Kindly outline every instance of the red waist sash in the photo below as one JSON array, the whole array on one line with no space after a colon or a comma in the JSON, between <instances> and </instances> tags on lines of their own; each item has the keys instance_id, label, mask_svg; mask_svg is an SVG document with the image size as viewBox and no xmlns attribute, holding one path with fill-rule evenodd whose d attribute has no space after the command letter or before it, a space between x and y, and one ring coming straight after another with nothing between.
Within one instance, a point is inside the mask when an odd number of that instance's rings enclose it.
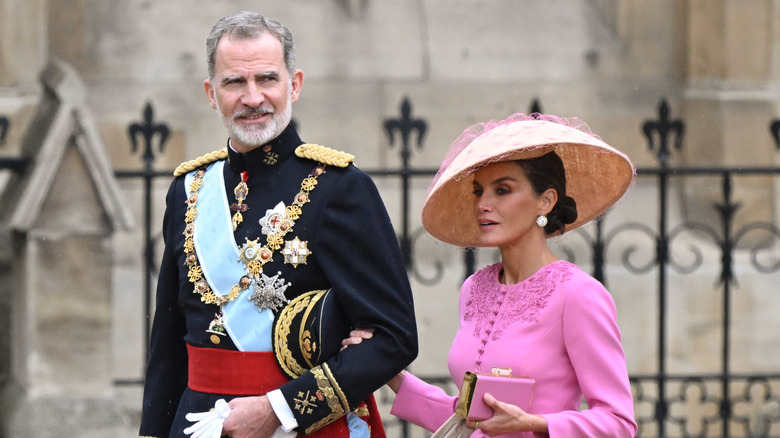
<instances>
[{"instance_id":1,"label":"red waist sash","mask_svg":"<svg viewBox=\"0 0 780 438\"><path fill-rule=\"evenodd\" d=\"M240 396L252 396L263 395L270 391L277 389L289 380L276 363L273 352L248 352L220 349L197 347L187 344L189 358L188 365L188 385L190 389L200 392L216 394L226 394ZM350 437L346 417L341 418L310 434L306 437ZM371 428L380 431L384 435L380 418L379 427Z\"/></svg>"},{"instance_id":2,"label":"red waist sash","mask_svg":"<svg viewBox=\"0 0 780 438\"><path fill-rule=\"evenodd\" d=\"M263 395L272 390L277 389L289 380L276 363L273 352L248 352L210 348L199 348L188 344L189 363L188 385L192 390L209 393L236 395Z\"/></svg>"}]
</instances>

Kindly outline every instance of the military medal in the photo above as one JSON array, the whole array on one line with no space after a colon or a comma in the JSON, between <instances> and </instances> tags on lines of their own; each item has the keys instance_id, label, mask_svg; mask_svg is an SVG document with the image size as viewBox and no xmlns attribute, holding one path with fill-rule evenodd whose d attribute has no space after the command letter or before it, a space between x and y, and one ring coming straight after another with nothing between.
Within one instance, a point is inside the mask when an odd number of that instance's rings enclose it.
<instances>
[{"instance_id":1,"label":"military medal","mask_svg":"<svg viewBox=\"0 0 780 438\"><path fill-rule=\"evenodd\" d=\"M260 310L269 309L276 311L282 306L290 302L284 295L285 290L292 284L288 282L285 285L285 280L281 277L281 272L277 272L277 276L269 277L261 273L261 278L253 280L252 285L254 292L248 299L253 302Z\"/></svg>"},{"instance_id":2,"label":"military medal","mask_svg":"<svg viewBox=\"0 0 780 438\"><path fill-rule=\"evenodd\" d=\"M247 184L248 176L248 172L242 171L240 174L240 181L234 190L235 197L237 202L230 206L231 210L235 212L232 218L233 230L235 231L240 223L243 222L243 215L241 214L248 210L248 206L243 203L248 195L249 189Z\"/></svg>"},{"instance_id":3,"label":"military medal","mask_svg":"<svg viewBox=\"0 0 780 438\"><path fill-rule=\"evenodd\" d=\"M224 325L223 317L220 308L220 313L216 314L214 319L209 325L207 332L213 334L209 337L213 344L219 344L221 341L220 336L226 336L226 331Z\"/></svg>"},{"instance_id":4,"label":"military medal","mask_svg":"<svg viewBox=\"0 0 780 438\"><path fill-rule=\"evenodd\" d=\"M266 235L270 235L279 231L284 233L289 232L292 228L293 222L287 216L284 202L280 202L272 209L266 210L266 215L258 221L262 228L262 234Z\"/></svg>"},{"instance_id":5,"label":"military medal","mask_svg":"<svg viewBox=\"0 0 780 438\"><path fill-rule=\"evenodd\" d=\"M291 241L285 241L285 247L282 252L284 256L284 262L293 265L296 269L299 264L306 264L306 259L310 252L308 248L308 242L299 240L297 236Z\"/></svg>"},{"instance_id":6,"label":"military medal","mask_svg":"<svg viewBox=\"0 0 780 438\"><path fill-rule=\"evenodd\" d=\"M258 240L251 240L247 239L240 249L240 256L238 260L243 263L248 274L242 277L236 287L243 290L253 287L253 293L248 299L254 302L260 311L265 309L278 310L278 307L287 303L284 292L291 284L283 279L279 271L275 277L267 277L262 270L262 265L272 260L273 252L264 247L260 247Z\"/></svg>"},{"instance_id":7,"label":"military medal","mask_svg":"<svg viewBox=\"0 0 780 438\"><path fill-rule=\"evenodd\" d=\"M220 309L206 331L212 333L211 341L218 345L221 336L225 335L222 307L236 298L244 291L252 287L254 291L248 299L254 302L260 311L267 309L275 311L288 302L283 292L291 285L283 279L280 272L270 278L263 273L263 265L271 261L275 251L281 249L284 243L284 236L291 231L295 222L302 215L302 206L309 202L309 193L317 186L317 178L325 172L324 166L318 165L301 183L301 189L288 207L282 201L272 209L266 211L266 215L260 221L262 232L266 237L266 244L261 246L259 239L251 240L247 239L240 249L239 261L244 265L247 275L242 276L226 295L218 295L212 291L204 276L195 250L194 237L194 220L198 213L197 209L198 193L203 184L204 169L200 169L194 174L194 178L190 186L190 195L187 201L187 211L185 215L185 241L184 246L185 262L189 269L188 278L194 286L193 292L200 294L202 303L218 305ZM243 203L249 191L245 181L248 175L242 171L242 179L235 190L237 202L232 222L235 229L243 219L241 215L248 208ZM289 245L284 245L288 252L285 256L295 266L305 262L305 257L310 254L306 243L295 238Z\"/></svg>"}]
</instances>

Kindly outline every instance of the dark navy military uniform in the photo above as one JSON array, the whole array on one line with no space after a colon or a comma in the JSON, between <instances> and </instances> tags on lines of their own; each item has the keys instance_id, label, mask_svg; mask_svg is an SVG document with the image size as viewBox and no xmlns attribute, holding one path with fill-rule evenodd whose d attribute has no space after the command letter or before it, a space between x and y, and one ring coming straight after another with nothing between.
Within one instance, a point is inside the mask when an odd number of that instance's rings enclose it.
<instances>
[{"instance_id":1,"label":"dark navy military uniform","mask_svg":"<svg viewBox=\"0 0 780 438\"><path fill-rule=\"evenodd\" d=\"M262 270L269 276L279 273L290 286L283 292L289 300L308 291L333 288L351 327L375 328L374 337L337 354L326 362L327 379L316 378L310 371L280 387L297 421L299 435L314 430L355 407L410 363L417 355L417 338L411 291L394 231L383 203L371 178L352 164L346 167L326 166L292 231L284 237L307 242L310 253L305 263L292 267L278 250ZM220 308L216 305L203 303L189 279L184 247L185 215L187 208L184 176L173 180L167 195L163 231L165 245L157 289L157 298L144 393L144 402L140 436L185 437L183 429L193 424L184 418L186 413L209 411L220 397L230 401L232 395L198 392L188 388L188 356L186 344L197 347L237 350L229 336L222 336L220 344L214 344L206 330ZM229 148L229 156L223 168L227 205L236 202L234 192L242 171L248 172L248 195L244 203L249 207L233 236L239 248L247 239L265 241L259 221L281 201L288 206L301 189L301 183L319 163L296 156L294 151L302 142L291 124L280 136L268 143L270 152L261 147L242 155ZM327 396L298 410L295 401L300 395L318 392Z\"/></svg>"}]
</instances>

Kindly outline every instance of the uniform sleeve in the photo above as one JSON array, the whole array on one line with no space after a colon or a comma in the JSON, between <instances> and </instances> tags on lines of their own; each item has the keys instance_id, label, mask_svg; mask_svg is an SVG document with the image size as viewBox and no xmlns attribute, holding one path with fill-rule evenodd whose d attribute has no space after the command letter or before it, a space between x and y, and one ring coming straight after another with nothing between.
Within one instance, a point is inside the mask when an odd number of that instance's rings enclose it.
<instances>
[{"instance_id":1,"label":"uniform sleeve","mask_svg":"<svg viewBox=\"0 0 780 438\"><path fill-rule=\"evenodd\" d=\"M165 246L157 285L156 306L151 336L149 358L147 366L144 390L142 416L139 436L145 437L165 437L169 436L171 426L178 407L179 400L187 384L187 354L183 339L185 332L185 323L178 304L178 269L173 251L174 241L176 237L174 229L176 207L185 205L182 179L178 179L171 185L166 198L166 210L163 223L163 237ZM182 190L175 189L177 182Z\"/></svg>"},{"instance_id":2,"label":"uniform sleeve","mask_svg":"<svg viewBox=\"0 0 780 438\"><path fill-rule=\"evenodd\" d=\"M633 437L637 430L633 409L633 399L631 394L624 352L620 343L620 334L616 319L616 309L611 295L595 280L568 295L564 310L564 343L589 408L581 411L567 411L542 415L547 419L550 437L591 437L596 436Z\"/></svg>"},{"instance_id":3,"label":"uniform sleeve","mask_svg":"<svg viewBox=\"0 0 780 438\"><path fill-rule=\"evenodd\" d=\"M316 241L313 253L336 293L353 327L373 327L376 331L371 339L349 348L296 379L282 386L281 390L297 418L299 433L308 434L343 416L413 361L418 352L417 335L411 290L395 233L384 205L372 180L363 172L351 166L328 189L315 233Z\"/></svg>"},{"instance_id":4,"label":"uniform sleeve","mask_svg":"<svg viewBox=\"0 0 780 438\"><path fill-rule=\"evenodd\" d=\"M443 389L425 382L410 373L406 372L398 391L391 410L391 414L433 432L442 426L455 412L458 397L448 395Z\"/></svg>"}]
</instances>

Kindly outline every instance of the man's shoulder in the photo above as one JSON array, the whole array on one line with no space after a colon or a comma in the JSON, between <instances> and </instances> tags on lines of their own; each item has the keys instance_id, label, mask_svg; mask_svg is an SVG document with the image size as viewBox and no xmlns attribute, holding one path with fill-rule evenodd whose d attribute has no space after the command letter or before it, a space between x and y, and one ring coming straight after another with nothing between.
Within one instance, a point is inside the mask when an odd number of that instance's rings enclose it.
<instances>
[{"instance_id":1,"label":"man's shoulder","mask_svg":"<svg viewBox=\"0 0 780 438\"><path fill-rule=\"evenodd\" d=\"M307 144L309 143L298 146L295 150L296 156L316 161L326 165L344 168L348 167L354 160L354 155L324 146L316 144Z\"/></svg>"},{"instance_id":2,"label":"man's shoulder","mask_svg":"<svg viewBox=\"0 0 780 438\"><path fill-rule=\"evenodd\" d=\"M342 168L348 168L354 161L354 155L324 146L316 144L310 144L306 143L299 146L295 149L295 153L298 157L315 161L330 166ZM194 170L208 165L221 160L227 159L228 153L226 147L218 150L208 153L194 159L183 162L174 170L174 176L178 177Z\"/></svg>"},{"instance_id":3,"label":"man's shoulder","mask_svg":"<svg viewBox=\"0 0 780 438\"><path fill-rule=\"evenodd\" d=\"M215 151L210 152L192 160L186 161L180 164L174 171L174 176L177 177L185 174L200 167L206 166L217 161L226 159L228 155L226 147Z\"/></svg>"}]
</instances>

